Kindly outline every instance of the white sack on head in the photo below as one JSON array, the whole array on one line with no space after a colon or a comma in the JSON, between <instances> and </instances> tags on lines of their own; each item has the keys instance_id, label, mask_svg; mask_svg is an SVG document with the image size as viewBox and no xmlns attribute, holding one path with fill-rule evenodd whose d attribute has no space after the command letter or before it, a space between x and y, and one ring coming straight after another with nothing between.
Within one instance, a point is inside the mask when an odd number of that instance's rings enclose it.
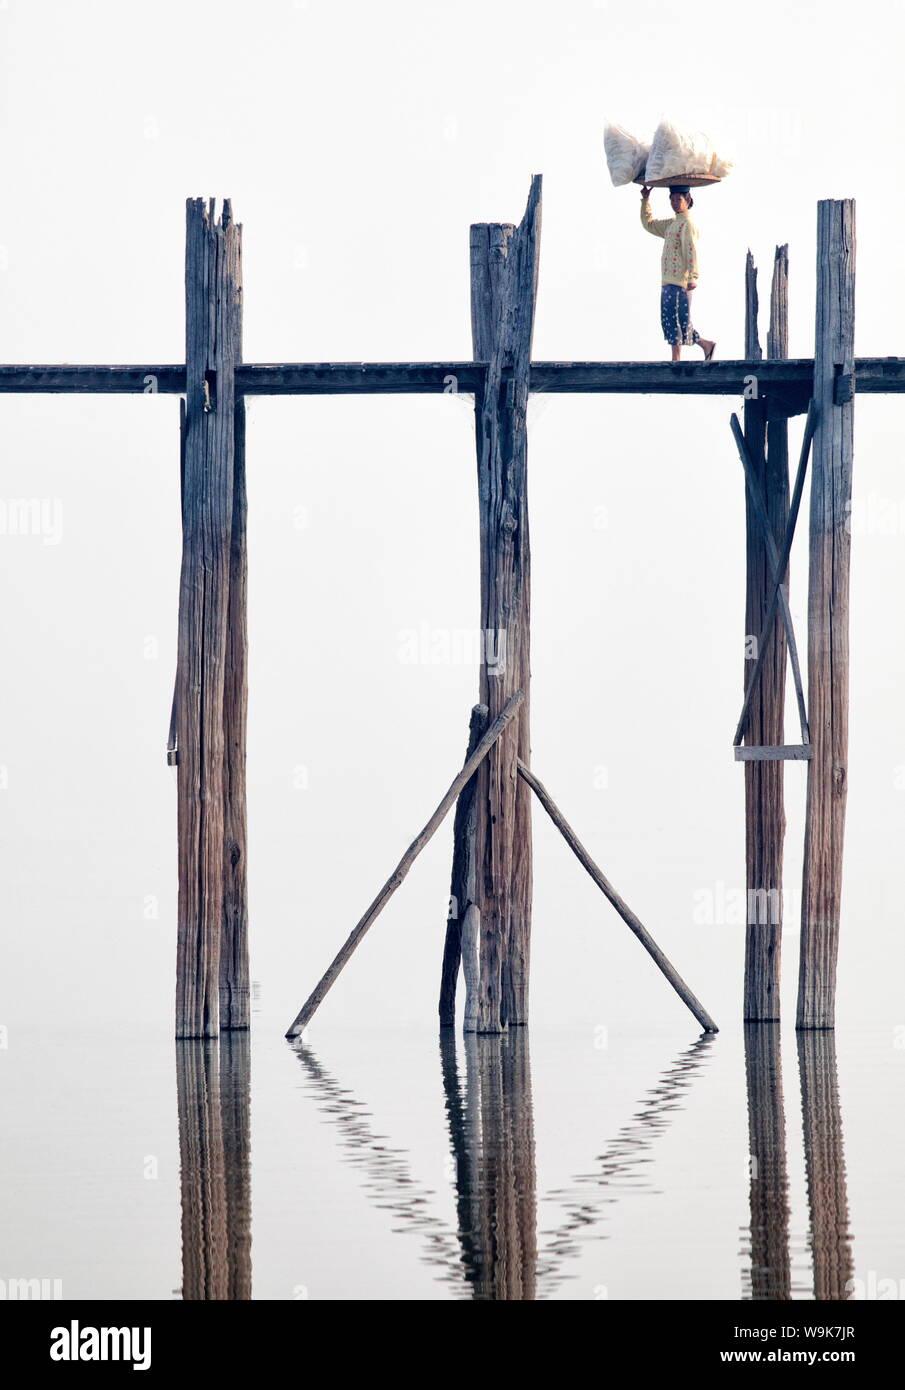
<instances>
[{"instance_id":1,"label":"white sack on head","mask_svg":"<svg viewBox=\"0 0 905 1390\"><path fill-rule=\"evenodd\" d=\"M614 186L621 186L630 183L644 172L650 146L639 141L622 127L616 124L607 124L604 135L604 143L609 172Z\"/></svg>"},{"instance_id":2,"label":"white sack on head","mask_svg":"<svg viewBox=\"0 0 905 1390\"><path fill-rule=\"evenodd\" d=\"M700 131L680 132L668 121L662 120L655 133L647 163L645 176L649 181L686 175L711 174L717 177L724 177L731 169L731 163L720 159L715 153L709 136Z\"/></svg>"}]
</instances>

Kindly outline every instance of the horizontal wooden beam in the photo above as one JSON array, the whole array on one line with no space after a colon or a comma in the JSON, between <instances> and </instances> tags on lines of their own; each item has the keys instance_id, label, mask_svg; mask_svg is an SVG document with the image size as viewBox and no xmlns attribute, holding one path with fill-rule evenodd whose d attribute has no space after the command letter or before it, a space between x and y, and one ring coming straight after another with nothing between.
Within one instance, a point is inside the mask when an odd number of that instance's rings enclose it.
<instances>
[{"instance_id":1,"label":"horizontal wooden beam","mask_svg":"<svg viewBox=\"0 0 905 1390\"><path fill-rule=\"evenodd\" d=\"M339 394L438 394L474 393L483 382L487 364L471 361L444 363L379 363L248 364L240 367L237 382L246 395Z\"/></svg>"},{"instance_id":2,"label":"horizontal wooden beam","mask_svg":"<svg viewBox=\"0 0 905 1390\"><path fill-rule=\"evenodd\" d=\"M757 745L736 746L734 750L735 760L746 762L757 761L810 760L812 756L812 748L810 744L797 745L755 746Z\"/></svg>"},{"instance_id":3,"label":"horizontal wooden beam","mask_svg":"<svg viewBox=\"0 0 905 1390\"><path fill-rule=\"evenodd\" d=\"M813 381L813 359L746 360L667 362L533 362L531 368L531 390L536 392L731 395L744 396L752 378L756 379L758 395L770 396L779 391L806 392L801 409L806 410ZM905 358L856 358L854 389L858 394L905 393Z\"/></svg>"},{"instance_id":4,"label":"horizontal wooden beam","mask_svg":"<svg viewBox=\"0 0 905 1390\"><path fill-rule=\"evenodd\" d=\"M29 365L4 365L0 366L0 393L75 393L152 394L157 392L169 394L184 394L186 390L186 371L184 365Z\"/></svg>"},{"instance_id":5,"label":"horizontal wooden beam","mask_svg":"<svg viewBox=\"0 0 905 1390\"><path fill-rule=\"evenodd\" d=\"M531 392L744 396L755 378L757 393L792 413L806 410L813 382L813 359L778 359L770 361L666 362L533 362L530 371ZM400 363L264 363L239 365L236 375L236 391L245 395L284 395L474 393L483 382L486 364L474 361ZM0 393L44 393L181 394L185 392L185 367L179 364L77 365L0 364ZM857 394L905 394L905 358L856 358L853 388Z\"/></svg>"}]
</instances>

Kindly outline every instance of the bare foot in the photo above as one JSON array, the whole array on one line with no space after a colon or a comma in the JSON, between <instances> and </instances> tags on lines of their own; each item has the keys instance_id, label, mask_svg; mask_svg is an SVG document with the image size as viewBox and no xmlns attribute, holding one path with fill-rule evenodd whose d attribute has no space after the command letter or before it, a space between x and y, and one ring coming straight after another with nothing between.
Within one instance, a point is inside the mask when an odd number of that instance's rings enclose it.
<instances>
[{"instance_id":1,"label":"bare foot","mask_svg":"<svg viewBox=\"0 0 905 1390\"><path fill-rule=\"evenodd\" d=\"M705 354L704 358L705 362L712 361L716 345L715 341L700 338L697 345L700 346Z\"/></svg>"}]
</instances>

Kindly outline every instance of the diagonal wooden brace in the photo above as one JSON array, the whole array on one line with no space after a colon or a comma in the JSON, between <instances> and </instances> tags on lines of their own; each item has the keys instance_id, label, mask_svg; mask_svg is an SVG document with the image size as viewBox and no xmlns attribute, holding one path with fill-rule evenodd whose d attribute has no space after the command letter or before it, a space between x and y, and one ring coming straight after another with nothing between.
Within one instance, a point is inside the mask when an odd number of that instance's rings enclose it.
<instances>
[{"instance_id":1,"label":"diagonal wooden brace","mask_svg":"<svg viewBox=\"0 0 905 1390\"><path fill-rule=\"evenodd\" d=\"M739 747L744 735L749 711L761 669L768 650L781 589L781 577L785 574L794 537L808 464L811 444L817 421L817 408L813 399L809 403L795 484L782 548L779 558L779 578L775 583L758 640L756 662L746 692L734 739L734 746Z\"/></svg>"},{"instance_id":2,"label":"diagonal wooden brace","mask_svg":"<svg viewBox=\"0 0 905 1390\"><path fill-rule=\"evenodd\" d=\"M396 868L358 923L298 1014L285 1036L292 1039L301 1034L374 921L405 878L415 860L429 841L476 771L513 719L524 699L524 693L520 688L510 698L469 755L428 822L403 855Z\"/></svg>"},{"instance_id":3,"label":"diagonal wooden brace","mask_svg":"<svg viewBox=\"0 0 905 1390\"><path fill-rule=\"evenodd\" d=\"M568 823L545 787L520 759L517 764L518 774L531 788L575 855L611 904L645 949L677 993L707 1033L716 1033L719 1028L640 921L608 881Z\"/></svg>"},{"instance_id":4,"label":"diagonal wooden brace","mask_svg":"<svg viewBox=\"0 0 905 1390\"><path fill-rule=\"evenodd\" d=\"M810 739L800 666L791 615L782 581L784 571L780 566L780 559L770 524L763 495L738 417L733 413L730 423L745 473L746 483L763 533L772 575L772 581L776 589L782 618L786 633L796 692L803 743L809 743Z\"/></svg>"}]
</instances>

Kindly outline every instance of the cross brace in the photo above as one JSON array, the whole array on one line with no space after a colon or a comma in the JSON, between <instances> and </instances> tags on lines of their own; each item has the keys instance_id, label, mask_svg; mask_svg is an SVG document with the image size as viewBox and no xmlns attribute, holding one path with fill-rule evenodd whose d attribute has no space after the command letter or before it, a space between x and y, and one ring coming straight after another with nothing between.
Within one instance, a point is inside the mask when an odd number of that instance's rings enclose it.
<instances>
[{"instance_id":1,"label":"cross brace","mask_svg":"<svg viewBox=\"0 0 905 1390\"><path fill-rule=\"evenodd\" d=\"M783 582L796 526L812 440L817 418L816 407L812 399L808 408L798 470L781 555L777 550L762 491L741 426L735 413L730 422L745 473L746 483L766 544L773 588L765 619L760 632L755 667L748 685L734 740L736 761L810 758L810 737L799 660L791 615ZM780 745L775 748L740 748L753 695L771 637L777 604L780 608L791 663L801 726L802 745Z\"/></svg>"}]
</instances>

